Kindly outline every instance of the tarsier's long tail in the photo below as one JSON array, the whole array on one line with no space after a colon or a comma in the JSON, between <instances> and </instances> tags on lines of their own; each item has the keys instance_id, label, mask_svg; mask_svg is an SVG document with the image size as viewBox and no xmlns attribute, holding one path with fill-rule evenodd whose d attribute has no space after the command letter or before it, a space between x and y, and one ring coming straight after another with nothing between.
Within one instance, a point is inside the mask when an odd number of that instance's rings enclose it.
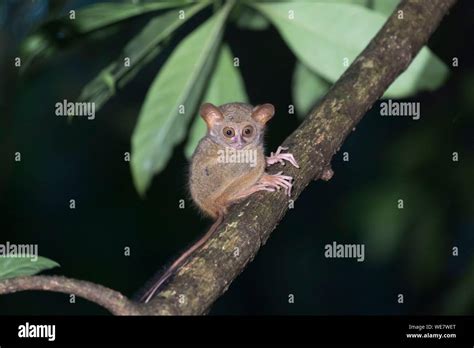
<instances>
[{"instance_id":1,"label":"tarsier's long tail","mask_svg":"<svg viewBox=\"0 0 474 348\"><path fill-rule=\"evenodd\" d=\"M179 267L181 267L190 256L204 245L214 233L222 222L225 214L219 214L216 220L205 235L202 237L179 257L165 272L158 280L155 284L140 297L139 301L145 303L149 302L154 296L162 285L169 279Z\"/></svg>"}]
</instances>

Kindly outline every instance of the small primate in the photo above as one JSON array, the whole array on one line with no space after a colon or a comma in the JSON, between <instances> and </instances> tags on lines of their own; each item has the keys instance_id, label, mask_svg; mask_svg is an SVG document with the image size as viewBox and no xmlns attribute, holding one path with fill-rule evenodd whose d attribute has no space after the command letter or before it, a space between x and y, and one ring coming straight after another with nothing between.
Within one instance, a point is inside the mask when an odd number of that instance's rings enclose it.
<instances>
[{"instance_id":1,"label":"small primate","mask_svg":"<svg viewBox=\"0 0 474 348\"><path fill-rule=\"evenodd\" d=\"M276 154L272 152L270 157L265 157L264 153L263 138L266 124L273 116L275 111L273 105L265 104L254 107L245 103L229 103L217 107L209 103L201 105L200 114L206 123L208 131L205 137L201 139L192 157L189 179L189 189L193 200L203 213L215 220L208 232L177 259L141 298L141 302L147 302L151 299L162 284L197 250L210 238L222 222L228 208L237 201L241 200L258 191L273 191L283 189L287 195L291 196L292 177L280 173L272 175L265 173L265 167L277 163L284 164L286 160L299 169L299 167L292 154L283 152L288 148L278 147ZM235 156L223 156L230 153ZM245 160L252 157L253 161Z\"/></svg>"}]
</instances>

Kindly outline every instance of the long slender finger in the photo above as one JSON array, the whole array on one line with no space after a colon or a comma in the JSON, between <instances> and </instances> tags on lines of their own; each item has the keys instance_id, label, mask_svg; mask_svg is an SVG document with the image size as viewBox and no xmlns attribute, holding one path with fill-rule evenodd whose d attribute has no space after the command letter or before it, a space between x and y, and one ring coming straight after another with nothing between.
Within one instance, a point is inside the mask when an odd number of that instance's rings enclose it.
<instances>
[{"instance_id":1,"label":"long slender finger","mask_svg":"<svg viewBox=\"0 0 474 348\"><path fill-rule=\"evenodd\" d=\"M283 159L289 162L294 166L297 168L299 168L299 166L294 158L295 157L291 154L280 154L282 161Z\"/></svg>"},{"instance_id":2,"label":"long slender finger","mask_svg":"<svg viewBox=\"0 0 474 348\"><path fill-rule=\"evenodd\" d=\"M285 188L285 191L289 197L291 194L291 190L293 185L292 185L291 181L288 181L280 177L279 176L279 181L281 185ZM292 179L291 177L288 178Z\"/></svg>"},{"instance_id":3,"label":"long slender finger","mask_svg":"<svg viewBox=\"0 0 474 348\"><path fill-rule=\"evenodd\" d=\"M275 189L271 187L265 186L267 185L260 184L258 187L259 190L267 191L271 192L275 192Z\"/></svg>"},{"instance_id":4,"label":"long slender finger","mask_svg":"<svg viewBox=\"0 0 474 348\"><path fill-rule=\"evenodd\" d=\"M288 182L280 178L276 179L278 180L278 184L282 187L283 187L286 193L290 190L292 185Z\"/></svg>"},{"instance_id":5,"label":"long slender finger","mask_svg":"<svg viewBox=\"0 0 474 348\"><path fill-rule=\"evenodd\" d=\"M288 150L288 147L284 147L280 146L277 148L277 152L275 153L279 154L282 152L280 151L284 151Z\"/></svg>"},{"instance_id":6,"label":"long slender finger","mask_svg":"<svg viewBox=\"0 0 474 348\"><path fill-rule=\"evenodd\" d=\"M293 179L293 177L285 175L283 175L279 174L278 177L282 179L292 181Z\"/></svg>"}]
</instances>

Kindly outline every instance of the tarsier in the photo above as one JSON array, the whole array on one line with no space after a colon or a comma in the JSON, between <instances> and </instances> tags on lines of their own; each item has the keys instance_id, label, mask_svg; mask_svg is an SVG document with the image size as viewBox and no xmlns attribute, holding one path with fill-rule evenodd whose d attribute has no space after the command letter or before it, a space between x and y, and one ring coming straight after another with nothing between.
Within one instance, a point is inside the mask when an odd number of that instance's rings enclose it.
<instances>
[{"instance_id":1,"label":"tarsier","mask_svg":"<svg viewBox=\"0 0 474 348\"><path fill-rule=\"evenodd\" d=\"M189 187L192 198L202 212L215 220L208 232L177 259L141 298L141 302L148 302L160 287L190 256L194 252L206 243L222 222L228 208L233 204L258 191L268 191L273 192L282 188L289 197L291 195L292 183L292 177L284 175L280 172L276 174L266 174L265 167L278 163L284 165L286 160L299 169L299 167L291 153L281 153L288 149L280 147L267 158L264 154L263 137L266 124L273 116L275 111L273 105L265 104L254 107L244 103L229 103L217 107L209 103L201 105L200 113L206 124L208 130L206 136L202 138L195 150L192 159L189 180ZM222 153L230 151L244 153L234 158L257 158L252 163L241 161L223 160ZM251 151L253 156L244 156Z\"/></svg>"}]
</instances>

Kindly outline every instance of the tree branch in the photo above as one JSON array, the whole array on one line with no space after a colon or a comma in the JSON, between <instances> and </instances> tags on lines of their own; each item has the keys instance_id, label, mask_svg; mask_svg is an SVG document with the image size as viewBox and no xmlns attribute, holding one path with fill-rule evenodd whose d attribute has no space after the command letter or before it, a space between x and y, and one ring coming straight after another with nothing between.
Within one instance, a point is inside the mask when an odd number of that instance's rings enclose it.
<instances>
[{"instance_id":1,"label":"tree branch","mask_svg":"<svg viewBox=\"0 0 474 348\"><path fill-rule=\"evenodd\" d=\"M317 179L329 180L332 175L330 164L332 158L346 138L365 114L388 87L407 67L437 27L444 16L457 0L404 0L398 7L375 37L334 85L322 101L315 107L304 121L282 144L290 149L300 165L300 169L285 166L285 173L294 177L292 200L296 199L308 184ZM27 277L10 279L0 282L0 294L26 290L46 290L73 293L105 307L114 314L171 315L193 315L206 313L217 298L225 292L230 284L255 256L288 209L288 197L281 193L256 193L247 200L231 208L223 223L208 243L191 258L148 304L135 304L117 292L91 283L59 277ZM276 164L269 172L275 173L282 169ZM403 11L403 19L398 19L398 11Z\"/></svg>"},{"instance_id":2,"label":"tree branch","mask_svg":"<svg viewBox=\"0 0 474 348\"><path fill-rule=\"evenodd\" d=\"M408 66L436 28L455 0L404 0L398 7L375 37L334 85L322 101L311 112L301 125L281 145L288 147L300 165L300 170L287 165L284 173L294 178L293 194L291 198L295 200L309 183L322 177L328 179L331 175L330 164L332 157L338 150L344 140L374 103L380 98L389 86ZM254 257L288 209L288 197L281 193L256 193L248 199L232 208L213 238L187 263L149 304L153 313L185 315L206 313L217 298L223 294L230 284ZM276 173L282 169L278 164L272 168L271 173ZM398 19L398 11L403 11L403 19ZM161 310L166 306L166 312Z\"/></svg>"},{"instance_id":3,"label":"tree branch","mask_svg":"<svg viewBox=\"0 0 474 348\"><path fill-rule=\"evenodd\" d=\"M77 280L59 276L30 276L28 277L19 277L4 280L0 282L0 294L6 294L29 290L53 291L68 294L72 294L84 298L105 308L115 315L129 315L138 314L137 305L130 301L124 296L118 292L97 284L85 281Z\"/></svg>"}]
</instances>

